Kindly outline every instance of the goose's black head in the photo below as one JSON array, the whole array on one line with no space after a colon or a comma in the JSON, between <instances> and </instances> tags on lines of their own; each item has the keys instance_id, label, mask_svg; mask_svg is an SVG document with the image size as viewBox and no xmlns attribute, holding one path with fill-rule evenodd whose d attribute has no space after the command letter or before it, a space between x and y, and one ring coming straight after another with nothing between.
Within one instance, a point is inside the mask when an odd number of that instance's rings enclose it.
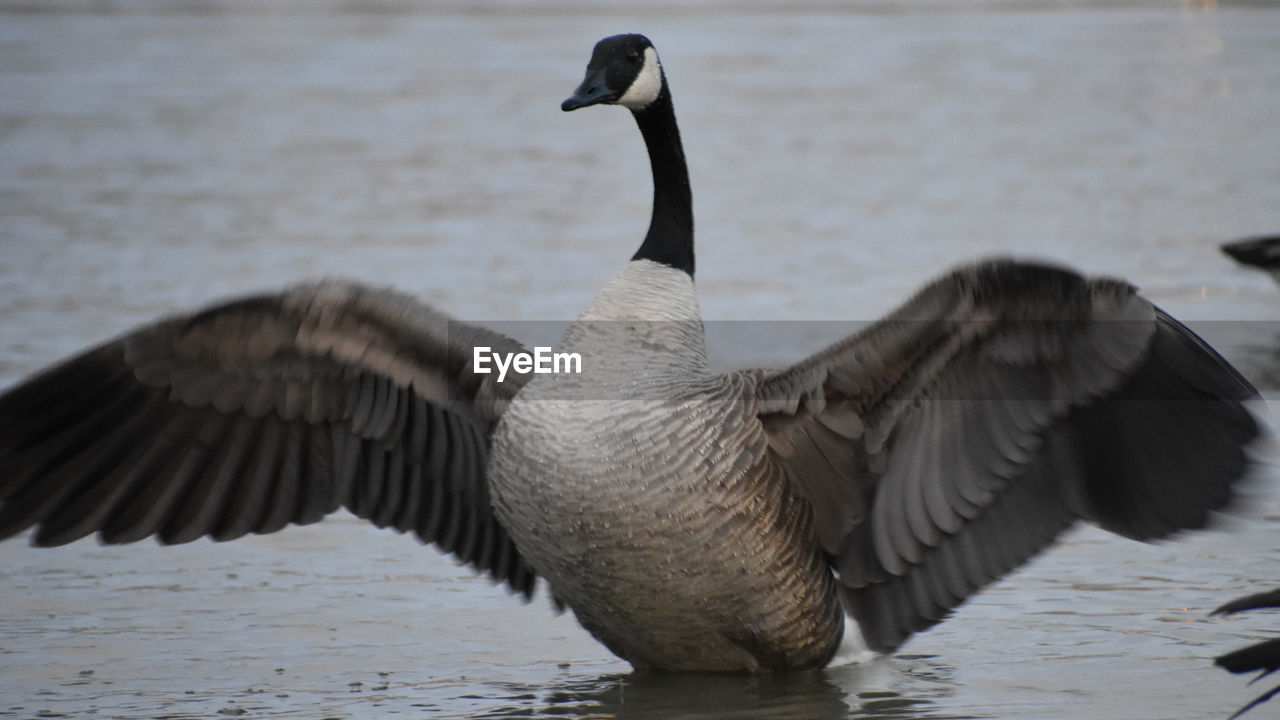
<instances>
[{"instance_id":1,"label":"goose's black head","mask_svg":"<svg viewBox=\"0 0 1280 720\"><path fill-rule=\"evenodd\" d=\"M596 44L583 81L573 95L562 103L562 109L567 111L598 104L618 104L630 109L645 141L650 160L654 184L654 198L650 225L644 241L632 259L658 263L686 272L692 277L694 269L692 200L687 168L670 94L657 53L649 39L639 34L609 36Z\"/></svg>"},{"instance_id":2,"label":"goose's black head","mask_svg":"<svg viewBox=\"0 0 1280 720\"><path fill-rule=\"evenodd\" d=\"M658 98L665 84L662 68L655 49L649 39L639 34L609 36L597 43L587 67L585 78L573 95L562 103L562 110L569 111L597 104L618 104L635 111L642 110Z\"/></svg>"}]
</instances>

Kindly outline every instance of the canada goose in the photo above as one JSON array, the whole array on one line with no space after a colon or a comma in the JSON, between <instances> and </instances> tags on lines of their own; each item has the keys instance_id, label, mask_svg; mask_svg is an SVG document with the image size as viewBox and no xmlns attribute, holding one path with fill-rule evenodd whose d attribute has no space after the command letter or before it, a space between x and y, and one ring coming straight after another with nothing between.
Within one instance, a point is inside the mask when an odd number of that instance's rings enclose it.
<instances>
[{"instance_id":1,"label":"canada goose","mask_svg":"<svg viewBox=\"0 0 1280 720\"><path fill-rule=\"evenodd\" d=\"M333 281L307 285L160 320L62 362L0 395L0 538L32 528L34 545L60 545L96 532L101 542L223 540L315 521L342 506L377 525L412 532L528 596L539 576L595 637L640 670L776 671L821 668L838 652L849 614L871 648L888 652L1039 551L1079 518L1143 541L1205 524L1249 465L1243 448L1260 430L1242 403L1257 393L1198 337L1118 280L1084 278L1066 269L1001 260L959 268L928 285L888 318L783 371L710 372L695 293L691 193L670 94L656 50L642 35L602 39L565 110L615 103L631 110L648 147L655 185L651 225L636 255L596 294L556 350L581 355L581 374L486 374L475 364L477 347L508 356L525 348L491 331L458 322L399 293Z\"/></svg>"},{"instance_id":2,"label":"canada goose","mask_svg":"<svg viewBox=\"0 0 1280 720\"><path fill-rule=\"evenodd\" d=\"M1280 236L1256 236L1226 243L1221 246L1222 251L1243 265L1254 267L1267 273L1278 283L1280 283Z\"/></svg>"},{"instance_id":3,"label":"canada goose","mask_svg":"<svg viewBox=\"0 0 1280 720\"><path fill-rule=\"evenodd\" d=\"M1261 672L1254 682L1280 669L1280 637L1259 642L1220 656L1215 659L1215 664L1233 673ZM1214 610L1213 615L1224 615L1249 610L1268 608L1280 608L1280 590L1273 590L1239 598L1229 602ZM1256 698L1231 716L1231 720L1239 717L1251 709L1280 693L1279 685Z\"/></svg>"}]
</instances>

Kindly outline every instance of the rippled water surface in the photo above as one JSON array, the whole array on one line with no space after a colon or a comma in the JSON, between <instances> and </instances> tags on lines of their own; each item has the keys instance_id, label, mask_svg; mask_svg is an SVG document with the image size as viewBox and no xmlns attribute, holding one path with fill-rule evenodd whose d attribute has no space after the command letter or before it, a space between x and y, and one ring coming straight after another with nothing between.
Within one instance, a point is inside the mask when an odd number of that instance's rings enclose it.
<instances>
[{"instance_id":1,"label":"rippled water surface","mask_svg":"<svg viewBox=\"0 0 1280 720\"><path fill-rule=\"evenodd\" d=\"M1271 421L1280 420L1280 288L1219 254L1218 241L1280 229L1280 9L1157 2L1085 10L1034 3L875 3L803 7L706 1L635 11L629 3L190 3L0 2L0 386L144 320L239 293L332 274L401 287L460 317L478 320L567 320L633 251L647 222L650 187L642 143L622 109L559 112L598 37L627 30L649 33L662 52L688 149L699 229L699 291L710 319L857 320L877 317L950 263L994 252L1044 257L1129 279L1175 315L1190 319L1269 394ZM1262 472L1249 512L1217 531L1149 547L1085 528L887 659L796 678L637 677L540 596L527 606L415 542L347 517L224 545L29 548L18 539L0 544L0 717L472 717L805 718L850 717L1223 718L1252 692L1210 665L1211 656L1280 630L1280 617L1208 618L1207 611L1232 596L1280 582L1280 502L1274 466ZM815 338L813 347L767 347L761 360L783 366L832 338Z\"/></svg>"}]
</instances>

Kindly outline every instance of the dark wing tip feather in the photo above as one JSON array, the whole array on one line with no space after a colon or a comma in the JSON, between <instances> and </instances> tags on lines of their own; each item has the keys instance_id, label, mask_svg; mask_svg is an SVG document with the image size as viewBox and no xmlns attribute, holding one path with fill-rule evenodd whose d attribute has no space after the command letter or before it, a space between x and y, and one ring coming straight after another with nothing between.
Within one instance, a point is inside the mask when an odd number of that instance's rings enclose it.
<instances>
[{"instance_id":1,"label":"dark wing tip feather","mask_svg":"<svg viewBox=\"0 0 1280 720\"><path fill-rule=\"evenodd\" d=\"M1280 692L1280 685L1254 699L1228 718L1228 720L1235 720L1254 708L1269 700Z\"/></svg>"},{"instance_id":2,"label":"dark wing tip feather","mask_svg":"<svg viewBox=\"0 0 1280 720\"><path fill-rule=\"evenodd\" d=\"M1280 638L1275 638L1256 643L1235 651L1223 654L1215 659L1215 664L1233 673L1242 673L1263 670L1262 677L1280 669Z\"/></svg>"},{"instance_id":3,"label":"dark wing tip feather","mask_svg":"<svg viewBox=\"0 0 1280 720\"><path fill-rule=\"evenodd\" d=\"M1143 541L1160 538L1182 530L1206 527L1212 512L1224 509L1234 496L1234 489L1252 467L1247 448L1259 435L1263 428L1243 403L1258 397L1256 389L1191 330L1161 311L1157 317L1157 331L1144 361L1111 397L1078 410L1071 422L1080 439L1085 499L1081 514L1112 532Z\"/></svg>"},{"instance_id":4,"label":"dark wing tip feather","mask_svg":"<svg viewBox=\"0 0 1280 720\"><path fill-rule=\"evenodd\" d=\"M1215 609L1211 615L1226 615L1248 610L1270 608L1280 608L1280 589L1245 596L1228 602Z\"/></svg>"},{"instance_id":5,"label":"dark wing tip feather","mask_svg":"<svg viewBox=\"0 0 1280 720\"><path fill-rule=\"evenodd\" d=\"M122 354L109 348L95 348L49 369L0 396L0 425L6 429L0 436L0 540L38 526L32 540L37 547L66 544L95 531L94 519L110 508L92 507L85 494L114 503L127 488L119 485L130 478L112 472L116 463L131 456L138 433L150 432L157 424L154 392L138 386L123 366ZM80 395L69 392L68 386L80 389Z\"/></svg>"},{"instance_id":6,"label":"dark wing tip feather","mask_svg":"<svg viewBox=\"0 0 1280 720\"><path fill-rule=\"evenodd\" d=\"M1250 682L1256 682L1280 669L1280 637L1259 642L1225 654L1215 658L1215 664L1230 672L1239 674L1258 671L1259 675ZM1212 615L1226 614L1255 609L1280 607L1280 589L1246 596L1226 603L1215 610ZM1280 693L1280 685L1254 699L1230 717L1237 718Z\"/></svg>"},{"instance_id":7,"label":"dark wing tip feather","mask_svg":"<svg viewBox=\"0 0 1280 720\"><path fill-rule=\"evenodd\" d=\"M1224 253L1243 264L1269 268L1280 267L1280 235L1264 235L1249 237L1222 244L1221 249Z\"/></svg>"}]
</instances>

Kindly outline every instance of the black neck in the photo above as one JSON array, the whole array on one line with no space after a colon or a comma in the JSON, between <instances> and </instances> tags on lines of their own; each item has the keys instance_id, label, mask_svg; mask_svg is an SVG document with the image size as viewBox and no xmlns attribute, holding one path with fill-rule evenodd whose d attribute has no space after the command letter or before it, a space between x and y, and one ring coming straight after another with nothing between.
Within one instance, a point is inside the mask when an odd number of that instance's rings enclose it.
<instances>
[{"instance_id":1,"label":"black neck","mask_svg":"<svg viewBox=\"0 0 1280 720\"><path fill-rule=\"evenodd\" d=\"M644 241L632 259L655 261L686 272L692 277L694 273L693 222L691 192L687 168L670 94L664 82L658 97L646 107L633 113L645 141L650 158L654 185L654 196L650 226Z\"/></svg>"}]
</instances>

